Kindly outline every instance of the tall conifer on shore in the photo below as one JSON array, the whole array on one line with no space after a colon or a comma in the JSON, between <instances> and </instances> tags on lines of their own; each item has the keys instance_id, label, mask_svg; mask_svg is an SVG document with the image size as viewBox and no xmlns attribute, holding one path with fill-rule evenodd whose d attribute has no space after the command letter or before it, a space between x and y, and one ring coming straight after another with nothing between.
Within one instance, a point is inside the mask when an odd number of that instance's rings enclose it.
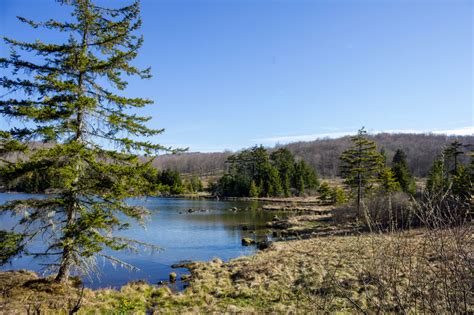
<instances>
[{"instance_id":1,"label":"tall conifer on shore","mask_svg":"<svg viewBox=\"0 0 474 315\"><path fill-rule=\"evenodd\" d=\"M367 139L367 133L364 128L361 128L356 136L351 138L353 145L342 153L340 157L341 163L341 174L346 184L356 191L357 199L356 198L357 208L360 215L361 203L364 192L372 182L376 181L379 173L383 165L383 157L376 149L376 145L374 141Z\"/></svg>"},{"instance_id":2,"label":"tall conifer on shore","mask_svg":"<svg viewBox=\"0 0 474 315\"><path fill-rule=\"evenodd\" d=\"M29 25L34 29L48 29L66 34L68 39L62 43L24 42L8 38L3 39L12 48L9 58L0 58L0 66L10 73L0 78L0 87L16 98L3 97L0 101L0 114L10 119L26 122L25 127L0 131L0 153L27 152L27 141L48 142L42 148L30 151L25 158L14 163L6 161L1 165L0 174L7 183L38 170L58 179L48 187L53 193L39 199L13 200L1 206L0 211L13 213L19 218L18 243L24 254L48 257L48 268L57 273L56 282L66 282L71 272L89 271L98 255L114 261L119 260L101 252L106 248L115 250L134 249L141 243L113 235L115 230L128 228L129 221L122 221L127 217L143 223L147 215L146 209L126 204L124 198L146 194L155 187L143 175L152 172L150 162L144 163L139 159L138 154L152 155L161 150L169 150L160 145L137 139L160 134L163 130L150 129L145 124L150 118L137 115L132 111L152 103L150 99L128 97L120 94L127 86L126 76L137 76L143 79L150 79L150 69L141 70L130 64L143 44L143 38L135 34L141 25L139 0L121 8L106 8L95 4L90 0L63 0L59 3L72 9L71 19L65 22L52 20L37 22L20 17L20 21ZM46 245L42 253L27 252L28 243L40 237ZM22 252L12 251L16 255Z\"/></svg>"}]
</instances>

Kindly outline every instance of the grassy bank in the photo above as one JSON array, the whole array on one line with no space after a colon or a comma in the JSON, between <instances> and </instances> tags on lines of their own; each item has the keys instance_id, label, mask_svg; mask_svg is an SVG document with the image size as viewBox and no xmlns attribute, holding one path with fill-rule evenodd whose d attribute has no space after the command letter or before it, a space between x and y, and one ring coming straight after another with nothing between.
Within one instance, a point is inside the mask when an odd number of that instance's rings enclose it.
<instances>
[{"instance_id":1,"label":"grassy bank","mask_svg":"<svg viewBox=\"0 0 474 315\"><path fill-rule=\"evenodd\" d=\"M319 237L310 239L275 243L272 247L253 256L240 258L224 263L218 259L207 263L195 263L190 266L192 277L190 285L183 293L173 293L166 287L153 286L140 281L128 284L119 290L81 290L78 283L71 282L69 287L49 283L48 279L42 279L32 272L22 271L0 273L2 295L0 313L25 312L37 310L55 312L72 310L80 299L80 313L88 313L112 311L130 313L242 312L354 312L432 312L436 313L473 311L472 281L473 251L472 226L467 227L437 231L419 230L401 233Z\"/></svg>"}]
</instances>

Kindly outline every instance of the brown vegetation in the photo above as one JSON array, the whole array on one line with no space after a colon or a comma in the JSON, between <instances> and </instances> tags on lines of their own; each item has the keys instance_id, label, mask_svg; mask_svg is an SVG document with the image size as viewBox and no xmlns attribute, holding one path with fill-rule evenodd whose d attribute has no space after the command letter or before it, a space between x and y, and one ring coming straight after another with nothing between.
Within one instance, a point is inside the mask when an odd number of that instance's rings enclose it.
<instances>
[{"instance_id":1,"label":"brown vegetation","mask_svg":"<svg viewBox=\"0 0 474 315\"><path fill-rule=\"evenodd\" d=\"M181 293L173 293L166 288L153 286L140 282L131 283L119 291L111 290L85 291L80 313L118 311L134 313L247 312L314 312L445 313L468 313L474 311L472 291L473 275L473 252L472 225L441 230L419 230L399 233L320 237L307 240L276 243L269 249L252 256L235 259L226 264L217 259L209 263L195 263L190 266L192 274L191 286ZM61 290L29 285L37 277L29 273L15 279L15 283L5 281L6 272L2 276L2 313L15 311L26 313L28 309L57 310L60 306L64 311L74 304L77 294L66 297Z\"/></svg>"}]
</instances>

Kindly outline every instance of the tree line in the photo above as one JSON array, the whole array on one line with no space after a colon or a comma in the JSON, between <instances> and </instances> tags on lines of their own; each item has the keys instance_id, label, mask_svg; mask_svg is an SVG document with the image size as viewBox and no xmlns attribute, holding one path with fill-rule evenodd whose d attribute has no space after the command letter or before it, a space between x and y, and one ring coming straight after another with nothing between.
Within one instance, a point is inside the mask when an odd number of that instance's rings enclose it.
<instances>
[{"instance_id":1,"label":"tree line","mask_svg":"<svg viewBox=\"0 0 474 315\"><path fill-rule=\"evenodd\" d=\"M415 177L426 177L434 160L441 153L442 147L456 140L465 144L474 144L474 136L452 136L429 134L394 134L383 133L374 135L366 134L367 138L375 142L379 149L383 149L389 165L398 150L403 150L407 156L406 161L409 169ZM274 148L266 148L270 152L281 148L286 148L292 152L295 158L303 160L314 168L320 177L332 178L340 176L340 162L339 157L346 148L351 145L351 136L334 139L320 139L308 142L299 142L278 146ZM199 176L210 175L222 175L226 168L226 159L234 153L226 151L227 152L203 153L181 153L173 155L167 154L157 157L152 164L159 169L173 169L181 173L194 174ZM460 159L465 163L468 157L464 156Z\"/></svg>"},{"instance_id":2,"label":"tree line","mask_svg":"<svg viewBox=\"0 0 474 315\"><path fill-rule=\"evenodd\" d=\"M162 171L156 171L149 175L149 180L156 185L156 192L162 194L170 194L174 195L187 194L191 194L204 191L204 187L202 182L199 177L194 175L184 178L179 172L172 170L167 169Z\"/></svg>"},{"instance_id":3,"label":"tree line","mask_svg":"<svg viewBox=\"0 0 474 315\"><path fill-rule=\"evenodd\" d=\"M177 171L169 169L161 170L151 168L144 176L151 186L148 194L170 195L191 194L204 191L204 186L200 178L195 175L184 176ZM23 173L22 175L10 179L5 175L2 177L0 172L0 185L4 190L9 191L29 193L53 193L58 192L65 182L60 176L54 176L53 172L49 170L37 169L36 168Z\"/></svg>"},{"instance_id":4,"label":"tree line","mask_svg":"<svg viewBox=\"0 0 474 315\"><path fill-rule=\"evenodd\" d=\"M225 174L215 183L210 185L209 189L213 194L218 196L247 197L287 197L297 195L302 195L309 191L314 190L318 187L319 183L315 170L302 160L296 160L293 154L287 148L281 148L270 153L268 150L261 146L256 146L250 149L244 150L227 158Z\"/></svg>"}]
</instances>

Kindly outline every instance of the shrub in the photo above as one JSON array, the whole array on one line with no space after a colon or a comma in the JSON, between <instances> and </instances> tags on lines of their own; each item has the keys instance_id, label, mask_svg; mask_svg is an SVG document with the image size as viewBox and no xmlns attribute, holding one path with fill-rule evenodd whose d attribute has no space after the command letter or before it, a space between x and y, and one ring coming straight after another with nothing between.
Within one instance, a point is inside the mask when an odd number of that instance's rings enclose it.
<instances>
[{"instance_id":1,"label":"shrub","mask_svg":"<svg viewBox=\"0 0 474 315\"><path fill-rule=\"evenodd\" d=\"M351 203L352 204L346 204L333 209L332 214L333 212L333 220L335 224L340 225L346 224L348 223L352 223L356 221L358 217L358 213L355 205Z\"/></svg>"},{"instance_id":2,"label":"shrub","mask_svg":"<svg viewBox=\"0 0 474 315\"><path fill-rule=\"evenodd\" d=\"M390 194L378 193L363 201L364 215L363 222L371 229L375 228L375 227L383 229L390 228L406 228L411 227L414 216L414 209L409 195L402 192L397 192Z\"/></svg>"},{"instance_id":3,"label":"shrub","mask_svg":"<svg viewBox=\"0 0 474 315\"><path fill-rule=\"evenodd\" d=\"M319 194L320 194L319 199L323 202L328 202L332 199L331 192L331 188L327 182L322 182L318 190Z\"/></svg>"},{"instance_id":4,"label":"shrub","mask_svg":"<svg viewBox=\"0 0 474 315\"><path fill-rule=\"evenodd\" d=\"M337 205L340 205L345 203L349 200L348 199L344 190L344 189L338 186L336 187L334 187L331 193L331 198L333 203Z\"/></svg>"}]
</instances>

